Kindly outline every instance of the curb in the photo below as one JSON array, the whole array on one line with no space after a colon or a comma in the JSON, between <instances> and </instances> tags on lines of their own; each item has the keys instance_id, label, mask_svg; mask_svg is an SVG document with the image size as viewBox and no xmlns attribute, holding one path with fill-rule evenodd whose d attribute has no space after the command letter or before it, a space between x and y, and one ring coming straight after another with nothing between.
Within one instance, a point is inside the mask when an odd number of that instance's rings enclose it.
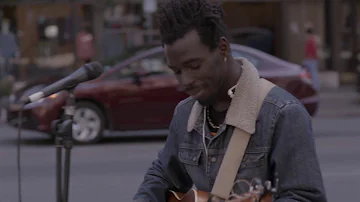
<instances>
[{"instance_id":1,"label":"curb","mask_svg":"<svg viewBox=\"0 0 360 202\"><path fill-rule=\"evenodd\" d=\"M353 85L357 83L357 77L356 73L352 72L344 72L340 73L336 71L320 71L319 74L320 84L320 88L323 89L337 89L343 85Z\"/></svg>"},{"instance_id":2,"label":"curb","mask_svg":"<svg viewBox=\"0 0 360 202\"><path fill-rule=\"evenodd\" d=\"M0 124L3 124L7 122L7 116L6 109L5 108L1 108L0 111Z\"/></svg>"}]
</instances>

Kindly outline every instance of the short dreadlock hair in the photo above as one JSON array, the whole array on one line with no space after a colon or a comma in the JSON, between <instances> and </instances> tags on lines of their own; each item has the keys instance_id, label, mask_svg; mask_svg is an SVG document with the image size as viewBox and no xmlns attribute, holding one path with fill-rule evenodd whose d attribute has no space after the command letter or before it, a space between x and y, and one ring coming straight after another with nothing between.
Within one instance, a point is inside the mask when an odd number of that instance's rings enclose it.
<instances>
[{"instance_id":1,"label":"short dreadlock hair","mask_svg":"<svg viewBox=\"0 0 360 202\"><path fill-rule=\"evenodd\" d=\"M217 48L220 37L227 37L226 26L223 21L224 12L221 3L214 3L207 0L166 0L160 7L158 13L158 22L160 27L161 41L163 45L166 44L171 45L177 40L181 38L190 31L196 30L200 37L202 43L210 48L211 51Z\"/></svg>"}]
</instances>

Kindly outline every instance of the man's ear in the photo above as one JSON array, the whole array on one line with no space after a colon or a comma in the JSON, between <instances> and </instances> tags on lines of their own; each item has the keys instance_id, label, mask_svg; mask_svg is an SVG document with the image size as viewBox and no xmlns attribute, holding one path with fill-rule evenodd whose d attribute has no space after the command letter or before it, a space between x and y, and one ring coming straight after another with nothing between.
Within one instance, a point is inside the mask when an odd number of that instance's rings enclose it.
<instances>
[{"instance_id":1,"label":"man's ear","mask_svg":"<svg viewBox=\"0 0 360 202\"><path fill-rule=\"evenodd\" d=\"M230 53L230 45L228 41L225 37L221 37L219 41L219 47L218 45L221 54L225 57L227 57Z\"/></svg>"}]
</instances>

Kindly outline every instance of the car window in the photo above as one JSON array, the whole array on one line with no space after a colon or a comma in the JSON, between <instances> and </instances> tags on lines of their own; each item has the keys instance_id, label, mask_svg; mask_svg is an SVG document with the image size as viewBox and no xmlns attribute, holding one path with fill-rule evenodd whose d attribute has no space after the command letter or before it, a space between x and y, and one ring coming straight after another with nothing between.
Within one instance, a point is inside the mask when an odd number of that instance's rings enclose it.
<instances>
[{"instance_id":1,"label":"car window","mask_svg":"<svg viewBox=\"0 0 360 202\"><path fill-rule=\"evenodd\" d=\"M110 74L109 78L116 78L118 79L131 77L132 75L137 74L142 76L146 76L164 74L173 74L173 73L167 66L167 65L164 54L163 53L159 53L159 54L154 55L140 59L115 72L111 75Z\"/></svg>"},{"instance_id":2,"label":"car window","mask_svg":"<svg viewBox=\"0 0 360 202\"><path fill-rule=\"evenodd\" d=\"M261 60L258 58L242 51L236 50L232 50L232 55L234 58L237 57L243 57L250 61L256 68L259 68L261 64Z\"/></svg>"},{"instance_id":3,"label":"car window","mask_svg":"<svg viewBox=\"0 0 360 202\"><path fill-rule=\"evenodd\" d=\"M155 45L144 45L142 46L131 48L128 49L119 55L115 57L108 59L102 62L103 65L108 67L110 68L114 66L120 62L125 60L128 58L140 53L140 52L148 50L155 47L153 46Z\"/></svg>"},{"instance_id":4,"label":"car window","mask_svg":"<svg viewBox=\"0 0 360 202\"><path fill-rule=\"evenodd\" d=\"M129 69L133 71L136 71L141 74L172 74L172 72L167 66L166 60L164 55L163 53L159 53L159 54L139 60L136 62L129 65Z\"/></svg>"}]
</instances>

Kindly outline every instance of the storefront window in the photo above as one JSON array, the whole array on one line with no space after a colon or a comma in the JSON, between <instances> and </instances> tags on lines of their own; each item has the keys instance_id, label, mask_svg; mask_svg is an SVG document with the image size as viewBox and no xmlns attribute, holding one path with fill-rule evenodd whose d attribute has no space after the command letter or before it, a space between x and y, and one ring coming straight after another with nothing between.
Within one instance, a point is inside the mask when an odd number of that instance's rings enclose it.
<instances>
[{"instance_id":1,"label":"storefront window","mask_svg":"<svg viewBox=\"0 0 360 202\"><path fill-rule=\"evenodd\" d=\"M137 3L124 3L122 4L117 4L113 6L106 8L105 13L104 11L105 28L130 28L138 25L142 20L142 15L141 4Z\"/></svg>"}]
</instances>

